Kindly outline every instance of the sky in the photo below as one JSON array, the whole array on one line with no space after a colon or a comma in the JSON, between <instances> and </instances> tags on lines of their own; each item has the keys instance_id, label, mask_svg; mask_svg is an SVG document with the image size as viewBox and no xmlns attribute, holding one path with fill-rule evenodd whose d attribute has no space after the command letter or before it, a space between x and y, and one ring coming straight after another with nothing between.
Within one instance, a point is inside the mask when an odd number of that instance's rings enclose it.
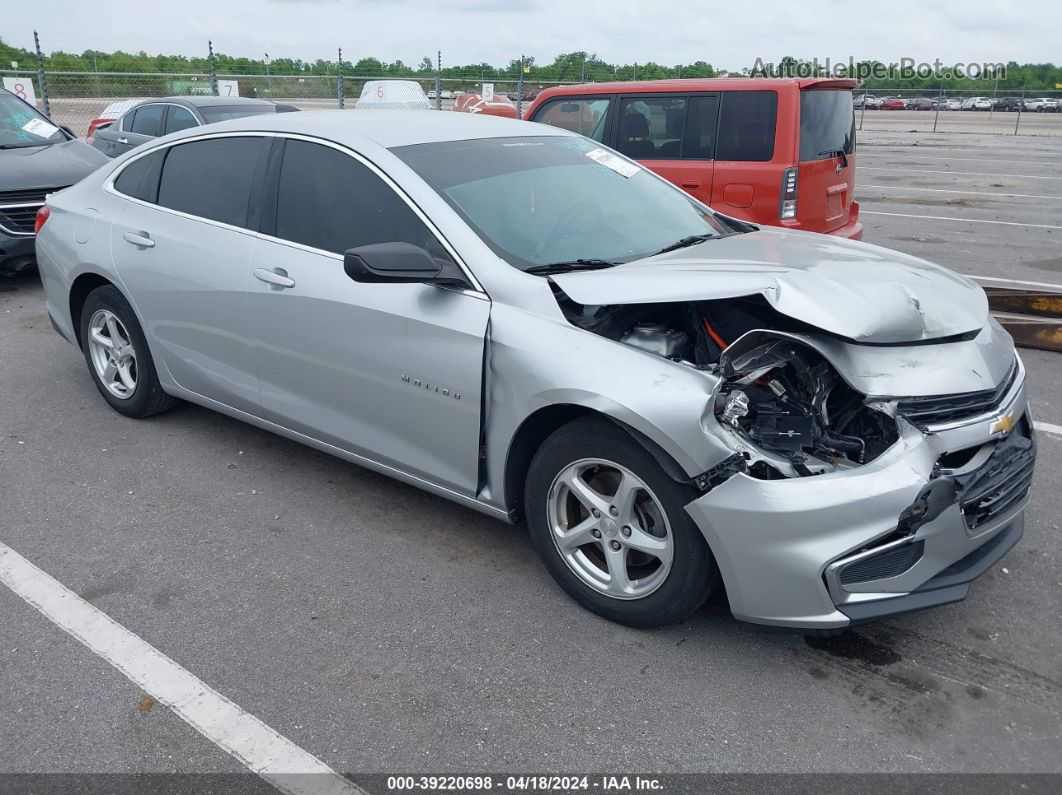
<instances>
[{"instance_id":1,"label":"sky","mask_svg":"<svg viewBox=\"0 0 1062 795\"><path fill-rule=\"evenodd\" d=\"M523 53L549 63L558 53L585 50L612 64L656 62L667 65L705 60L718 68L739 69L759 59L776 62L785 55L811 59L875 59L889 63L907 57L926 62L1062 62L1062 4L1056 0L975 0L928 3L923 0L886 0L876 3L830 0L743 3L685 0L443 0L189 0L160 2L153 0L0 0L0 39L31 50L33 29L40 31L43 50L75 52L91 49L191 55L204 54L211 38L217 51L236 56L335 60L336 47L342 47L345 61L370 56L414 65L441 49L444 64L490 63L502 67Z\"/></svg>"}]
</instances>

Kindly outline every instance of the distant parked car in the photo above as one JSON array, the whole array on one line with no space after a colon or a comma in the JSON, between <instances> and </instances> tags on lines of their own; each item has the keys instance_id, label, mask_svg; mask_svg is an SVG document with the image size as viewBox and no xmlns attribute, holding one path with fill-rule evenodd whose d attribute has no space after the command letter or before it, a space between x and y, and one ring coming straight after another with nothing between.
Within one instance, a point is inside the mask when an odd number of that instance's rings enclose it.
<instances>
[{"instance_id":1,"label":"distant parked car","mask_svg":"<svg viewBox=\"0 0 1062 795\"><path fill-rule=\"evenodd\" d=\"M108 161L104 156L40 113L32 106L7 90L0 88L0 274L12 275L32 266L34 261L35 223L37 212L45 203L46 196L74 184Z\"/></svg>"},{"instance_id":2,"label":"distant parked car","mask_svg":"<svg viewBox=\"0 0 1062 795\"><path fill-rule=\"evenodd\" d=\"M880 108L882 101L880 97L858 94L853 96L853 107L859 109L865 108L868 109L876 109Z\"/></svg>"},{"instance_id":3,"label":"distant parked car","mask_svg":"<svg viewBox=\"0 0 1062 795\"><path fill-rule=\"evenodd\" d=\"M966 109L977 111L990 111L993 107L993 99L988 97L977 97L970 100L970 108L963 107Z\"/></svg>"},{"instance_id":4,"label":"distant parked car","mask_svg":"<svg viewBox=\"0 0 1062 795\"><path fill-rule=\"evenodd\" d=\"M98 116L90 121L85 138L86 143L90 143L97 130L108 126L124 113L136 105L149 99L144 97L119 100L112 103L102 110Z\"/></svg>"},{"instance_id":5,"label":"distant parked car","mask_svg":"<svg viewBox=\"0 0 1062 795\"><path fill-rule=\"evenodd\" d=\"M926 111L931 111L935 109L934 101L927 98L914 98L907 100L907 109Z\"/></svg>"},{"instance_id":6,"label":"distant parked car","mask_svg":"<svg viewBox=\"0 0 1062 795\"><path fill-rule=\"evenodd\" d=\"M534 100L538 97L538 92L532 91L525 91L520 94L513 92L507 94L508 100L515 102L519 100L525 102L529 102Z\"/></svg>"},{"instance_id":7,"label":"distant parked car","mask_svg":"<svg viewBox=\"0 0 1062 795\"><path fill-rule=\"evenodd\" d=\"M992 110L1013 112L1022 109L1022 100L1018 97L1009 96L996 99L992 104Z\"/></svg>"},{"instance_id":8,"label":"distant parked car","mask_svg":"<svg viewBox=\"0 0 1062 795\"><path fill-rule=\"evenodd\" d=\"M365 83L356 105L357 109L369 110L386 109L428 110L432 108L428 96L420 84L411 80L372 80Z\"/></svg>"},{"instance_id":9,"label":"distant parked car","mask_svg":"<svg viewBox=\"0 0 1062 795\"><path fill-rule=\"evenodd\" d=\"M1059 100L1054 98L1045 98L1033 98L1024 100L1024 108L1027 111L1042 112L1058 112L1060 105Z\"/></svg>"},{"instance_id":10,"label":"distant parked car","mask_svg":"<svg viewBox=\"0 0 1062 795\"><path fill-rule=\"evenodd\" d=\"M884 100L881 106L881 109L886 110L903 110L907 108L907 102L905 99L897 97L892 97Z\"/></svg>"},{"instance_id":11,"label":"distant parked car","mask_svg":"<svg viewBox=\"0 0 1062 795\"><path fill-rule=\"evenodd\" d=\"M125 111L113 122L97 128L90 141L91 145L109 157L116 157L160 136L190 128L241 117L276 113L279 105L267 100L236 97L201 96L169 97L144 100Z\"/></svg>"},{"instance_id":12,"label":"distant parked car","mask_svg":"<svg viewBox=\"0 0 1062 795\"><path fill-rule=\"evenodd\" d=\"M990 108L990 99L983 97L970 97L963 100L962 105L962 110L970 111L979 109L974 106L978 103L988 102Z\"/></svg>"},{"instance_id":13,"label":"distant parked car","mask_svg":"<svg viewBox=\"0 0 1062 795\"><path fill-rule=\"evenodd\" d=\"M941 110L961 110L963 104L961 99L953 97L940 97L932 100L934 108Z\"/></svg>"}]
</instances>

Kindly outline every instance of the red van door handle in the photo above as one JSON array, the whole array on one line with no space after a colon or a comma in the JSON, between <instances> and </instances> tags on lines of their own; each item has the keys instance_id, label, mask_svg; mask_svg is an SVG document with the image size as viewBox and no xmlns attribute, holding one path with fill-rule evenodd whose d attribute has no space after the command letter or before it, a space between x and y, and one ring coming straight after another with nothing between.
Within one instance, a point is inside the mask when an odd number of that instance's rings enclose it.
<instances>
[{"instance_id":1,"label":"red van door handle","mask_svg":"<svg viewBox=\"0 0 1062 795\"><path fill-rule=\"evenodd\" d=\"M700 187L701 183L698 181L684 181L680 183L681 188L691 189L695 189Z\"/></svg>"}]
</instances>

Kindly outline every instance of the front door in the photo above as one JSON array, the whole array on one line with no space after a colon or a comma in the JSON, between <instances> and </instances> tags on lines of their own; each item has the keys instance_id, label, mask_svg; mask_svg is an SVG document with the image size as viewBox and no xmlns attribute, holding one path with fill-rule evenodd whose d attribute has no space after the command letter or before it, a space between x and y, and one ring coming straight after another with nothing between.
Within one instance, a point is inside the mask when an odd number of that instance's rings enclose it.
<instances>
[{"instance_id":1,"label":"front door","mask_svg":"<svg viewBox=\"0 0 1062 795\"><path fill-rule=\"evenodd\" d=\"M289 429L471 496L477 488L484 341L491 304L482 293L423 284L370 284L354 282L344 271L341 252L360 245L401 241L423 246L438 256L449 256L417 215L385 180L349 153L332 146L294 139L285 141L279 169L274 176L276 219L264 218L263 236L254 247L249 293L265 417Z\"/></svg>"}]
</instances>

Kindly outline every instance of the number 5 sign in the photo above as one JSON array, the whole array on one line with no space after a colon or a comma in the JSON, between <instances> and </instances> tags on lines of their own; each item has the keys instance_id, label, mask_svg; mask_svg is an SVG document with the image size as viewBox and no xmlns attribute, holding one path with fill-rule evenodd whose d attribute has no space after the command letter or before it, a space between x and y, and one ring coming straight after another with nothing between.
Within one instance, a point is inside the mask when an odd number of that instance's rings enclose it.
<instances>
[{"instance_id":1,"label":"number 5 sign","mask_svg":"<svg viewBox=\"0 0 1062 795\"><path fill-rule=\"evenodd\" d=\"M36 107L36 98L33 79L28 77L3 77L3 87L28 103Z\"/></svg>"}]
</instances>

